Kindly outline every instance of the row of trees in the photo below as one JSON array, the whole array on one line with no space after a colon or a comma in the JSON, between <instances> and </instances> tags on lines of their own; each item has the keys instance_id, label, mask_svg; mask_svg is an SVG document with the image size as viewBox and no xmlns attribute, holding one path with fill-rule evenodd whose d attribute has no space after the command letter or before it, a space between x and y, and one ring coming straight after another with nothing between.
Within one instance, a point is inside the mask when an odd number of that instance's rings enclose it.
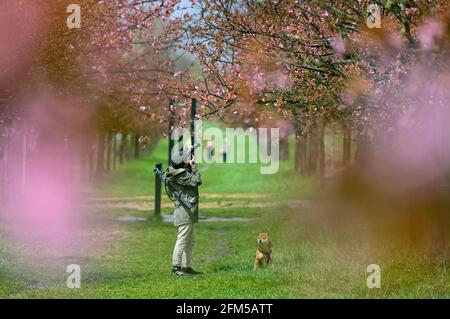
<instances>
[{"instance_id":1,"label":"row of trees","mask_svg":"<svg viewBox=\"0 0 450 319\"><path fill-rule=\"evenodd\" d=\"M371 156L367 154L376 136L389 134L387 128L393 124L392 120L405 111L406 96L406 79L433 49L433 55L446 56L445 48L440 45L448 35L444 30L446 22L440 18L448 8L447 1L374 1L381 8L383 29L368 29L366 25L369 1L276 1L202 0L194 2L195 13L186 16L181 25L190 41L188 46L199 58L203 73L203 86L194 81L192 85L211 113L220 113L225 109L255 125L277 116L290 120L294 123L297 140L297 169L302 172L324 173L324 127L338 125L344 137L343 161L348 164L351 154L351 141L353 136L357 147L356 156L360 161ZM395 101L394 94L403 94ZM441 62L432 61L442 67ZM436 65L429 70L437 70Z\"/></svg>"},{"instance_id":2,"label":"row of trees","mask_svg":"<svg viewBox=\"0 0 450 319\"><path fill-rule=\"evenodd\" d=\"M140 153L152 151L160 136L161 123L140 112L133 100L129 85L132 81L114 61L123 61L126 54L124 45L108 47L96 37L106 38L106 33L117 25L117 16L110 17L105 9L112 8L95 1L78 1L81 6L83 29L69 29L66 22L68 15L65 8L74 1L57 0L32 3L20 1L1 3L0 9L2 13L0 41L5 44L0 51L0 127L1 131L0 148L1 167L0 180L2 192L11 191L12 183L16 183L29 173L28 167L38 160L42 149L49 149L48 156L53 158L44 160L45 163L55 163L55 170L60 166L62 175L70 181L85 180L101 176L106 171L115 169L117 165L138 157ZM112 67L105 71L101 65L106 62ZM121 6L115 6L113 10L117 11Z\"/></svg>"},{"instance_id":3,"label":"row of trees","mask_svg":"<svg viewBox=\"0 0 450 319\"><path fill-rule=\"evenodd\" d=\"M175 0L113 0L107 1L81 0L82 28L69 30L66 25L67 14L65 9L71 1L43 1L39 6L20 3L2 4L11 12L29 12L28 23L33 27L25 30L28 41L20 42L7 56L26 49L30 56L20 60L20 67L2 77L0 83L0 100L3 126L27 115L28 102L35 92L49 91L51 96L65 100L77 99L76 113L87 126L78 125L76 129L58 128L61 135L67 136L82 131L101 149L107 148L104 136L117 132L155 139L167 129L168 99L199 98L199 117L215 117L229 123L257 127L282 119L292 123L296 137L296 167L299 172L323 174L325 161L324 132L331 126L343 135L343 164L349 163L354 152L359 160L370 157L370 150L379 136L389 139L393 120L407 109L408 98L403 93L407 88L409 76L423 62L432 63L435 73L445 70L447 33L445 16L448 1L425 1L399 0L375 1L381 8L382 29L368 29L366 25L368 1L356 1L210 0L196 0L188 3ZM189 118L189 111L181 107L179 125L185 125ZM74 103L66 103L68 114ZM356 145L356 152L352 151L352 140Z\"/></svg>"}]
</instances>

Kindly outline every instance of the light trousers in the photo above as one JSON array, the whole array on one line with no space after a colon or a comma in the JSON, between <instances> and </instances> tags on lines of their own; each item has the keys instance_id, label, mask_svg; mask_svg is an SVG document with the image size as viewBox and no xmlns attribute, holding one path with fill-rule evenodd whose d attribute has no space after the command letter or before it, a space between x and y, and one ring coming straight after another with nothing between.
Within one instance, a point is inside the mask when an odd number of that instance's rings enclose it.
<instances>
[{"instance_id":1,"label":"light trousers","mask_svg":"<svg viewBox=\"0 0 450 319\"><path fill-rule=\"evenodd\" d=\"M177 238L174 249L172 259L172 265L175 266L184 267L188 268L192 266L192 253L195 240L193 224L186 224L178 227L178 233Z\"/></svg>"}]
</instances>

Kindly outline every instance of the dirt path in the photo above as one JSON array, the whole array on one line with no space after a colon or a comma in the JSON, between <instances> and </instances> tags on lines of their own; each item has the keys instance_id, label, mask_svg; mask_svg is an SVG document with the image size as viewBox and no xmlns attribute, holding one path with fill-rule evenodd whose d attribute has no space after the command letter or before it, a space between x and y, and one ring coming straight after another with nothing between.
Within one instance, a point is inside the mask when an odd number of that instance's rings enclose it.
<instances>
[{"instance_id":1,"label":"dirt path","mask_svg":"<svg viewBox=\"0 0 450 319\"><path fill-rule=\"evenodd\" d=\"M208 194L202 194L200 201L201 208L244 207L269 207L275 205L277 202L256 202L251 200L257 199L270 198L270 194L245 193L225 194L219 194L212 193ZM140 211L146 211L154 209L154 196L128 196L124 197L93 197L89 199L87 206L90 208L96 208L101 209L105 208L118 209L130 209ZM169 208L173 206L173 203L169 202L162 202L162 208ZM217 201L202 202L201 199L217 199ZM247 199L250 201L243 201Z\"/></svg>"},{"instance_id":2,"label":"dirt path","mask_svg":"<svg viewBox=\"0 0 450 319\"><path fill-rule=\"evenodd\" d=\"M252 199L267 198L271 198L272 194L258 193L241 193L225 194L209 193L201 194L201 198L210 199L214 199L218 198L223 199ZM102 196L98 197L93 197L88 200L96 202L109 201L135 201L144 200L150 201L154 200L154 196L125 196L107 197Z\"/></svg>"},{"instance_id":3,"label":"dirt path","mask_svg":"<svg viewBox=\"0 0 450 319\"><path fill-rule=\"evenodd\" d=\"M100 209L108 208L115 209L128 209L140 211L146 211L154 209L154 201L149 201L147 202L110 202L92 203L88 205L89 208ZM213 208L234 207L238 208L245 207L268 207L273 206L277 204L276 202L258 202L226 201L222 201L218 202L209 202L201 203L201 208ZM169 208L173 207L173 203L162 203L162 208Z\"/></svg>"},{"instance_id":4,"label":"dirt path","mask_svg":"<svg viewBox=\"0 0 450 319\"><path fill-rule=\"evenodd\" d=\"M202 194L200 201L201 208L215 208L234 207L238 208L253 207L272 207L282 204L286 204L291 207L309 207L312 203L308 200L266 201L252 201L255 199L271 198L271 194L247 194L238 193L234 194ZM100 209L106 208L117 209L128 209L140 211L154 210L154 196L129 196L127 197L96 197L90 198L88 202L85 206L89 208ZM172 202L163 202L161 207L166 208L174 207ZM201 202L202 197L204 199L218 199L215 201ZM249 201L242 200L244 199L249 199Z\"/></svg>"}]
</instances>

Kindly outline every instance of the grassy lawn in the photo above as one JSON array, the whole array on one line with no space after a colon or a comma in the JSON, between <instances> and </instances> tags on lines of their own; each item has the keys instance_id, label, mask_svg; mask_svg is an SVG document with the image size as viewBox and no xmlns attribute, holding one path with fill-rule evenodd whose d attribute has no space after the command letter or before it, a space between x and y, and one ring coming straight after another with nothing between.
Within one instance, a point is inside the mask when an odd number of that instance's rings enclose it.
<instances>
[{"instance_id":1,"label":"grassy lawn","mask_svg":"<svg viewBox=\"0 0 450 319\"><path fill-rule=\"evenodd\" d=\"M279 173L272 175L261 175L257 164L213 164L203 171L204 184L201 188L202 204L210 203L211 207L199 209L202 217L245 217L246 221L228 221L210 222L202 219L196 227L195 266L205 275L179 279L170 275L171 257L176 231L172 224L155 217L151 210L116 207L97 207L90 212L90 221L80 235L89 244L74 253L44 258L39 250L8 244L4 228L0 228L0 297L15 298L235 298L304 298L319 297L380 298L449 297L448 262L444 259L429 259L389 246L389 240L381 241L376 247L365 241L354 242L364 236L366 230L362 227L350 233L336 234L326 227L319 227L309 210L300 208L288 200L310 198L317 184L313 179L293 173L293 162L289 161L281 164ZM154 179L152 170L156 162L165 160L166 144L163 140L153 154L128 163L109 175L92 190L98 196L118 197L153 196ZM257 272L252 271L256 235L261 231L270 232L274 247L274 266ZM372 263L380 263L382 267L382 289L368 289L366 285L366 266ZM82 270L81 289L67 289L66 284L66 266L72 263L79 264ZM118 221L119 216L142 217L135 221ZM129 202L145 205L146 200L130 198ZM229 201L238 202L243 205L220 205ZM165 207L162 214L170 214L171 208ZM272 204L252 207L252 203ZM227 195L241 195L231 199ZM248 194L261 194L257 198Z\"/></svg>"},{"instance_id":2,"label":"grassy lawn","mask_svg":"<svg viewBox=\"0 0 450 319\"><path fill-rule=\"evenodd\" d=\"M281 162L277 174L260 174L262 164L216 163L211 165L205 164L199 164L204 181L201 189L202 193L227 194L252 193L270 194L277 197L288 198L305 198L310 196L315 180L311 177L302 176L297 174L293 174L294 164L294 141L293 136L290 140L290 161ZM145 157L128 163L106 177L91 191L100 196L127 196L154 195L154 177L153 170L157 162L163 162L163 169L167 168L167 139L162 139L151 157ZM258 152L257 148L251 149L249 145L257 145L256 139L251 138L247 140L245 152L247 160L253 153ZM203 124L204 130L212 124ZM220 159L219 148L216 152L216 156ZM235 149L239 146L235 143Z\"/></svg>"}]
</instances>

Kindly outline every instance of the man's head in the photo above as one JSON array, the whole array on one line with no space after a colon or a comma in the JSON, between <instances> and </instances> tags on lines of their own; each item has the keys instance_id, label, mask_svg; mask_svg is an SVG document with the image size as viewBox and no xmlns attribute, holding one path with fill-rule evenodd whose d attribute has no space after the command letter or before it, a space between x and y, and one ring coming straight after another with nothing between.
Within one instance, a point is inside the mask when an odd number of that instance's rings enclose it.
<instances>
[{"instance_id":1,"label":"man's head","mask_svg":"<svg viewBox=\"0 0 450 319\"><path fill-rule=\"evenodd\" d=\"M185 147L180 147L177 152L172 152L171 156L172 164L171 164L173 168L177 169L182 168L190 169L193 162L192 155L191 157L192 148L189 144Z\"/></svg>"},{"instance_id":2,"label":"man's head","mask_svg":"<svg viewBox=\"0 0 450 319\"><path fill-rule=\"evenodd\" d=\"M179 151L172 151L171 158L172 162L172 166L175 168L190 168L191 166L194 162L194 156L193 158L192 153L196 148L200 147L200 144L196 143L193 147L190 145L186 145L183 149L183 145L177 150Z\"/></svg>"},{"instance_id":3,"label":"man's head","mask_svg":"<svg viewBox=\"0 0 450 319\"><path fill-rule=\"evenodd\" d=\"M184 163L188 163L191 157L191 150L190 152L191 147L189 145L183 148L182 146L176 151L172 151L171 158L173 164L176 165L181 165Z\"/></svg>"}]
</instances>

